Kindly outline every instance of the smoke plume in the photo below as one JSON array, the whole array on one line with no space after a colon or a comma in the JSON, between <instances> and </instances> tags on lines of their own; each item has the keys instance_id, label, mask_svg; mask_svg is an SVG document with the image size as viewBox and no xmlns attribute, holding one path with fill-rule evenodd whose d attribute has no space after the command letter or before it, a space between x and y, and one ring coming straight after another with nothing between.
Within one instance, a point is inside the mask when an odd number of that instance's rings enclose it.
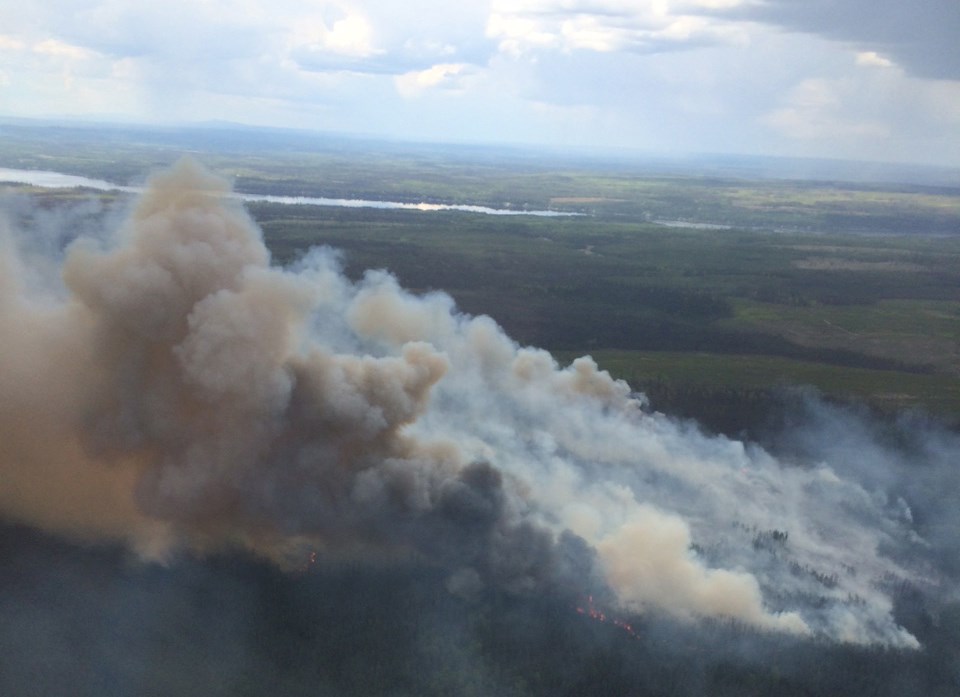
<instances>
[{"instance_id":1,"label":"smoke plume","mask_svg":"<svg viewBox=\"0 0 960 697\"><path fill-rule=\"evenodd\" d=\"M902 501L884 495L883 483L846 471L827 455L787 465L757 446L710 435L646 409L643 400L584 357L563 368L545 351L517 346L490 318L463 316L445 294L412 295L384 271L370 271L356 284L342 275L335 252L317 248L289 269L272 266L261 233L222 181L188 160L153 178L128 217L108 239L83 235L70 244L60 266L61 282L44 284L24 252L24 231L8 222L0 245L0 511L5 518L71 537L122 540L146 558L166 560L180 553L242 548L295 567L313 551L330 559L425 559L446 571L451 592L465 596L489 585L519 594L548 590L605 594L625 612L659 612L683 619L724 618L766 630L904 647L918 642L892 619L892 589L901 583L935 584L934 569L909 562L929 547Z\"/></svg>"}]
</instances>

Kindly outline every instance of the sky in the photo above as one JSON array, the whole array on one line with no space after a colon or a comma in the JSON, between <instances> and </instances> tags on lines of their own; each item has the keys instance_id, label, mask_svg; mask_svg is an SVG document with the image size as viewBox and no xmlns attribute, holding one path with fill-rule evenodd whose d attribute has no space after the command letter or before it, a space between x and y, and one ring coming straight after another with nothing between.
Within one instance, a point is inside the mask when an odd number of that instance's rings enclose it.
<instances>
[{"instance_id":1,"label":"sky","mask_svg":"<svg viewBox=\"0 0 960 697\"><path fill-rule=\"evenodd\" d=\"M477 0L167 0L163 3L134 0L0 0L0 116L71 118L170 124L218 121L443 142L523 144L668 153L739 153L960 165L960 0Z\"/></svg>"}]
</instances>

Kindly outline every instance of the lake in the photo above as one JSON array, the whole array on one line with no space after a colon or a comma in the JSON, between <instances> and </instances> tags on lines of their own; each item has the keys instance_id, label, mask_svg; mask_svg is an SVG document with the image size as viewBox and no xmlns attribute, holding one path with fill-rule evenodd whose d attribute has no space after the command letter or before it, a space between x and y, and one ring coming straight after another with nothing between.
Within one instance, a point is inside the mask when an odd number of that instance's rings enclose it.
<instances>
[{"instance_id":1,"label":"lake","mask_svg":"<svg viewBox=\"0 0 960 697\"><path fill-rule=\"evenodd\" d=\"M577 213L548 210L527 210L507 209L465 204L442 204L422 202L416 203L359 199L266 195L246 193L232 193L232 197L248 202L266 202L290 205L310 205L335 207L409 210L427 212L456 211L491 215L514 216L520 215L544 217L566 217L582 215ZM142 188L121 185L102 180L50 171L0 168L0 183L17 183L46 188L76 188L83 187L100 191L118 191L137 194Z\"/></svg>"}]
</instances>

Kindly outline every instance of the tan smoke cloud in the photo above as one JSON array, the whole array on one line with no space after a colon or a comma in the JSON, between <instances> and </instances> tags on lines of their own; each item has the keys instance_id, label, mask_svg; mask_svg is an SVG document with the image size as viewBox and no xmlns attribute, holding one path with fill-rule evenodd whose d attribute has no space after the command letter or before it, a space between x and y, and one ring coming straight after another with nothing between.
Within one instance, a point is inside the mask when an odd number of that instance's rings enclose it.
<instances>
[{"instance_id":1,"label":"tan smoke cloud","mask_svg":"<svg viewBox=\"0 0 960 697\"><path fill-rule=\"evenodd\" d=\"M803 633L815 630L852 640L910 644L870 579L902 571L875 551L896 531L879 532L857 521L883 518L861 489L817 472L784 470L769 457L723 439L709 439L656 415L645 414L624 383L613 380L587 357L561 369L546 351L517 347L491 319L459 316L447 295L412 296L384 272L369 273L358 285L345 279L330 256L316 251L293 270L272 266L259 230L222 181L188 160L155 177L110 245L80 239L69 248L62 269L65 299L34 293L11 233L0 250L0 507L2 516L70 535L127 540L144 554L161 558L176 549L242 545L277 558L305 544L328 553L384 554L407 549L449 567L454 589L489 582L517 592L562 585L584 588L598 576L629 611L653 609L684 617L729 617L763 628ZM858 565L874 574L844 577L826 594L839 612L805 607L812 583L786 570L789 564ZM746 535L787 522L797 543L776 559L760 558ZM841 498L853 513L841 522L851 534L831 537L801 511L842 511ZM794 606L767 608L765 588L787 587ZM715 568L690 550L696 541L730 567ZM856 592L864 603L843 605Z\"/></svg>"},{"instance_id":2,"label":"tan smoke cloud","mask_svg":"<svg viewBox=\"0 0 960 697\"><path fill-rule=\"evenodd\" d=\"M269 257L254 225L241 209L224 201L225 184L186 160L171 171L154 178L113 247L104 251L83 240L69 252L62 272L71 298L61 305L43 306L24 295L16 256L7 250L2 301L3 415L3 510L13 517L71 533L140 538L172 526L185 535L262 535L270 521L248 510L244 479L259 477L256 470L284 441L323 440L325 487L334 488L338 472L406 453L410 446L396 431L422 409L429 389L445 371L445 360L425 344L409 344L397 358L329 354L319 345L302 352L304 324L313 305L314 290L300 278L269 267ZM340 479L338 496L347 496L348 477Z\"/></svg>"},{"instance_id":3,"label":"tan smoke cloud","mask_svg":"<svg viewBox=\"0 0 960 697\"><path fill-rule=\"evenodd\" d=\"M690 552L691 540L688 526L680 518L666 515L648 507L639 507L632 520L598 544L598 550L611 583L624 603L638 611L647 606L681 608L693 615L736 618L759 627L808 634L809 628L800 616L795 612L772 615L764 611L761 591L756 579L748 573L705 568L696 562Z\"/></svg>"},{"instance_id":4,"label":"tan smoke cloud","mask_svg":"<svg viewBox=\"0 0 960 697\"><path fill-rule=\"evenodd\" d=\"M31 300L24 295L24 271L8 240L4 240L0 268L0 381L0 506L11 517L79 535L108 535L122 538L132 529L149 523L136 507L131 494L139 465L132 459L125 461L110 461L91 457L82 443L83 415L90 407L98 386L92 320L83 307L73 301L59 306Z\"/></svg>"}]
</instances>

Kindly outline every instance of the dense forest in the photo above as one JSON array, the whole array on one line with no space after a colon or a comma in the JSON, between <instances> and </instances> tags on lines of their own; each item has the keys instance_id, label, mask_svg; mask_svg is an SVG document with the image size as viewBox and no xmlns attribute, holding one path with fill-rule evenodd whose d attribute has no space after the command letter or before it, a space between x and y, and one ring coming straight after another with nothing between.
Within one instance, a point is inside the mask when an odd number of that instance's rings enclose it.
<instances>
[{"instance_id":1,"label":"dense forest","mask_svg":"<svg viewBox=\"0 0 960 697\"><path fill-rule=\"evenodd\" d=\"M294 144L277 135L255 147L237 134L131 132L99 140L84 132L7 128L0 164L130 181L188 148L244 191L285 195L350 195L402 201L465 202L579 214L557 218L325 207L262 202L246 204L255 244L266 243L260 275L329 273L345 294L388 288L410 306L434 303L454 326L504 338L498 351L536 364L560 383L593 363L571 361L586 353L633 391L638 429L669 436L638 456L634 489L653 499L683 490L678 477L644 468L656 448L679 453L673 462L733 456L729 479L778 472L761 494L809 473L851 483L842 519L866 529L882 510L875 553L905 572L879 577L865 589L881 599L875 628L857 616L869 600L842 590L833 569L791 561L802 544L787 524L757 528L739 523L736 510L722 510L723 534L746 541L739 557L756 564L770 608L803 607L812 617L847 616L868 636L882 636L886 621L912 640L897 645L826 627L803 634L774 631L725 617L623 605L587 572L570 585L465 585L458 566L418 539L386 555L309 552L279 566L238 545L176 550L160 562L114 542L69 539L7 520L0 524L0 689L3 695L391 695L874 696L952 696L960 693L960 534L954 503L960 410L960 252L958 192L949 186L745 179L741 169L699 172L533 158L522 153L458 153L354 142ZM58 264L77 236L105 245L131 204L125 194L4 186L5 217L28 255ZM521 454L569 458L599 420L558 446L562 433L531 433L553 402L536 402L515 421L499 421L500 393L484 393L486 411L468 412L467 424L522 443ZM483 480L476 489L457 489L468 513L440 509L441 532L503 533L495 524L510 477L484 461L465 468ZM722 543L709 548L693 537L681 551L709 574L722 567ZM769 518L807 522L787 505L813 502L822 480L813 483ZM698 501L710 501L717 479L694 482ZM436 420L455 407L456 392L437 397ZM474 538L453 536L436 542L459 561L457 544ZM874 570L838 565L849 579L872 578ZM608 463L578 455L597 478ZM560 561L573 569L579 557L558 544ZM137 421L122 408L111 429ZM167 357L128 363L130 373ZM548 362L528 345L548 349L557 363ZM367 366L375 359L362 354L347 360ZM518 496L539 481L521 481Z\"/></svg>"},{"instance_id":2,"label":"dense forest","mask_svg":"<svg viewBox=\"0 0 960 697\"><path fill-rule=\"evenodd\" d=\"M634 617L591 604L591 599L487 593L465 599L447 591L443 573L414 559L384 568L318 562L292 574L246 558L181 559L169 567L146 565L114 547L78 548L25 529L5 525L0 532L0 552L4 558L0 599L0 691L20 697L68 692L79 697L109 697L134 694L157 695L457 695L696 697L724 695L950 697L960 689L960 605L934 606L912 587L902 587L896 596L896 617L923 641L923 650L896 650L763 633L733 623L713 621L679 622L652 613Z\"/></svg>"}]
</instances>

